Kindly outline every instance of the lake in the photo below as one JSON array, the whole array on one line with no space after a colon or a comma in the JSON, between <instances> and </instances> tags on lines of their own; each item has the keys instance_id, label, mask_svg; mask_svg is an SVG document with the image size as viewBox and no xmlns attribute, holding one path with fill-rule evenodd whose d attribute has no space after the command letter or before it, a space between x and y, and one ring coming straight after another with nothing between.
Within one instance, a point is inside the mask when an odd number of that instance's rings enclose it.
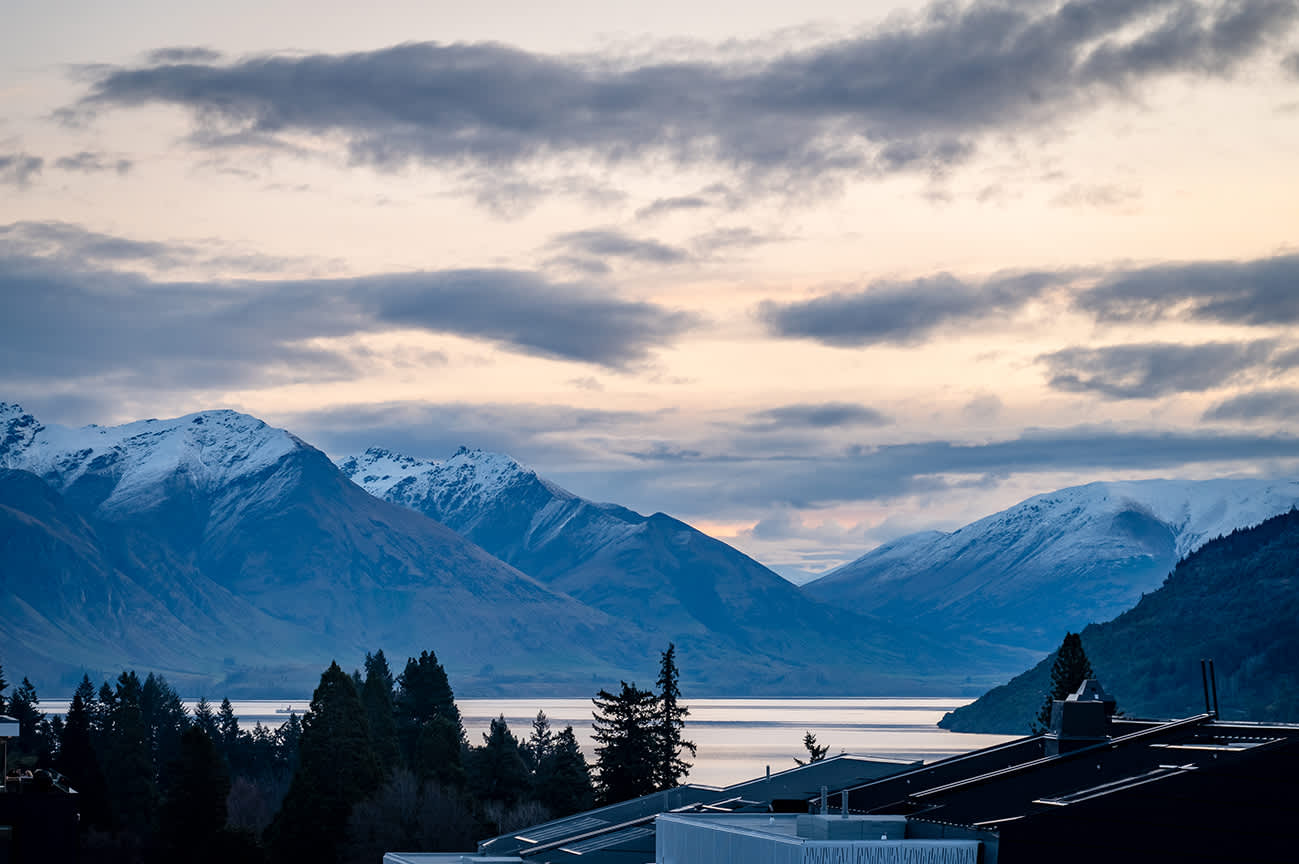
<instances>
[{"instance_id":1,"label":"lake","mask_svg":"<svg viewBox=\"0 0 1299 864\"><path fill-rule=\"evenodd\" d=\"M828 745L830 756L842 752L929 761L1010 740L1009 736L952 733L935 726L944 713L971 701L957 698L717 699L687 699L691 714L686 719L685 737L699 747L688 781L712 785L725 785L762 776L769 765L773 773L796 766L792 758L806 756L802 743L805 732L813 732L820 744ZM516 737L526 739L538 709L545 712L555 733L571 724L589 760L593 761L591 700L582 698L541 698L533 699L457 699L469 741L478 746L492 719L503 714ZM244 729L258 722L275 727L288 718L276 709L306 710L311 699L231 701ZM63 713L68 702L51 700L39 706L50 713Z\"/></svg>"}]
</instances>

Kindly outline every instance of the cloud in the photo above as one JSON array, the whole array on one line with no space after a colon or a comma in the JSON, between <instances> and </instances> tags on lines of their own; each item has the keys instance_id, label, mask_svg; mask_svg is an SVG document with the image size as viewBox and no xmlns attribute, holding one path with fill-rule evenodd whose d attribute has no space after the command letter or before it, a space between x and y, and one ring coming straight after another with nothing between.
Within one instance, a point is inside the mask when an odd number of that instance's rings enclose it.
<instances>
[{"instance_id":1,"label":"cloud","mask_svg":"<svg viewBox=\"0 0 1299 864\"><path fill-rule=\"evenodd\" d=\"M342 140L352 161L388 169L418 163L505 166L562 153L613 164L655 155L681 164L722 163L744 176L786 182L836 176L943 170L967 160L984 135L1040 128L1106 99L1132 99L1147 83L1165 76L1225 77L1288 31L1299 13L1293 0L1261 0L1251 3L1202 3L1195 0L1080 0L1013 4L985 0L964 6L941 4L866 34L765 56L717 52L712 60L692 58L639 62L616 56L548 56L493 43L459 44L419 43L345 54L262 55L224 63L188 55L170 63L166 55L139 67L99 67L87 94L67 114L166 103L187 109L196 121L195 140L203 146L272 146L295 134Z\"/></svg>"},{"instance_id":2,"label":"cloud","mask_svg":"<svg viewBox=\"0 0 1299 864\"><path fill-rule=\"evenodd\" d=\"M648 303L621 300L584 285L552 282L535 272L486 269L396 273L347 278L168 282L97 266L93 263L147 256L153 248L92 234L84 243L92 250L78 262L66 256L40 257L0 236L0 358L4 381L109 381L142 388L231 386L351 376L356 358L312 345L311 341L405 328L489 341L508 351L624 370L645 360L654 349L670 343L697 322L691 315Z\"/></svg>"},{"instance_id":3,"label":"cloud","mask_svg":"<svg viewBox=\"0 0 1299 864\"><path fill-rule=\"evenodd\" d=\"M74 154L59 158L55 163L55 167L61 170L85 173L100 173L112 171L120 175L126 175L131 170L134 164L131 160L120 158L111 158L99 153L88 151L81 151Z\"/></svg>"},{"instance_id":4,"label":"cloud","mask_svg":"<svg viewBox=\"0 0 1299 864\"><path fill-rule=\"evenodd\" d=\"M590 229L560 234L551 241L550 246L566 250L573 259L593 258L598 264L608 259L624 259L643 264L659 265L676 264L689 259L687 251L653 240L637 238L616 229Z\"/></svg>"},{"instance_id":5,"label":"cloud","mask_svg":"<svg viewBox=\"0 0 1299 864\"><path fill-rule=\"evenodd\" d=\"M1247 261L1217 261L1167 264L1116 272L1076 297L1076 306L1107 322L1153 322L1168 318L1263 326L1299 323L1299 255L1291 254Z\"/></svg>"},{"instance_id":6,"label":"cloud","mask_svg":"<svg viewBox=\"0 0 1299 864\"><path fill-rule=\"evenodd\" d=\"M1299 79L1299 51L1289 55L1284 62L1284 66L1289 73L1294 77Z\"/></svg>"},{"instance_id":7,"label":"cloud","mask_svg":"<svg viewBox=\"0 0 1299 864\"><path fill-rule=\"evenodd\" d=\"M289 270L312 271L326 265L337 268L336 262L229 251L218 246L180 242L140 241L95 231L78 224L51 220L47 221L25 221L0 226L0 254L31 256L60 261L70 267L138 265L161 271L185 268L214 272L232 272L266 274L279 274Z\"/></svg>"},{"instance_id":8,"label":"cloud","mask_svg":"<svg viewBox=\"0 0 1299 864\"><path fill-rule=\"evenodd\" d=\"M1289 421L1299 419L1299 389L1289 388L1259 390L1240 394L1215 405L1204 413L1203 420L1234 421L1245 421L1266 420Z\"/></svg>"},{"instance_id":9,"label":"cloud","mask_svg":"<svg viewBox=\"0 0 1299 864\"><path fill-rule=\"evenodd\" d=\"M689 196L677 196L657 199L645 206L638 209L635 214L638 219L651 219L672 212L704 209L715 206L713 202L701 195L691 195Z\"/></svg>"},{"instance_id":10,"label":"cloud","mask_svg":"<svg viewBox=\"0 0 1299 864\"><path fill-rule=\"evenodd\" d=\"M816 404L792 404L759 411L750 415L750 429L758 431L767 429L778 430L790 428L824 429L863 426L881 426L890 424L893 420L874 409L860 404L840 402L828 402Z\"/></svg>"},{"instance_id":11,"label":"cloud","mask_svg":"<svg viewBox=\"0 0 1299 864\"><path fill-rule=\"evenodd\" d=\"M32 178L41 173L44 165L44 158L20 152L18 153L0 153L0 183L23 187L28 186Z\"/></svg>"},{"instance_id":12,"label":"cloud","mask_svg":"<svg viewBox=\"0 0 1299 864\"><path fill-rule=\"evenodd\" d=\"M147 57L148 61L153 64L210 63L216 62L222 58L222 53L203 46L172 46L155 50L149 53Z\"/></svg>"},{"instance_id":13,"label":"cloud","mask_svg":"<svg viewBox=\"0 0 1299 864\"><path fill-rule=\"evenodd\" d=\"M585 437L645 426L658 416L657 412L594 410L565 405L444 402L390 402L340 405L314 411L277 415L273 422L293 430L336 457L359 452L370 446L380 446L421 458L447 458L463 445L509 454L526 463L550 462L567 465L591 455L583 445Z\"/></svg>"},{"instance_id":14,"label":"cloud","mask_svg":"<svg viewBox=\"0 0 1299 864\"><path fill-rule=\"evenodd\" d=\"M879 344L915 344L943 325L1013 315L1060 278L1054 275L1030 273L995 277L981 284L970 284L948 274L904 282L878 282L857 293L836 292L804 301L789 303L763 302L756 313L774 336L809 339L834 347L856 347Z\"/></svg>"},{"instance_id":15,"label":"cloud","mask_svg":"<svg viewBox=\"0 0 1299 864\"><path fill-rule=\"evenodd\" d=\"M1062 391L1096 393L1112 399L1150 399L1181 392L1200 392L1225 386L1239 379L1243 373L1262 369L1293 368L1296 358L1277 354L1277 343L1272 340L1256 340L1249 342L1217 342L1186 345L1171 343L1129 344L1097 348L1073 347L1039 356L1038 361L1047 365L1050 376L1049 386Z\"/></svg>"}]
</instances>

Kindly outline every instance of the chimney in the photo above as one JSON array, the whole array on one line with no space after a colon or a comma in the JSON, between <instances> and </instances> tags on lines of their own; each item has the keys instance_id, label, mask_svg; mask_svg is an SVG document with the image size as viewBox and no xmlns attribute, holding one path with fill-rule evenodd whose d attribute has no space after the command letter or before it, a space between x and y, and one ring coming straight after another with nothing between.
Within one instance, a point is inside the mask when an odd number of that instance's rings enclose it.
<instances>
[{"instance_id":1,"label":"chimney","mask_svg":"<svg viewBox=\"0 0 1299 864\"><path fill-rule=\"evenodd\" d=\"M1108 740L1110 720L1116 709L1116 700L1104 691L1099 682L1093 679L1087 679L1081 683L1077 691L1069 695L1066 699L1053 701L1050 730L1045 737L1046 755L1059 755Z\"/></svg>"}]
</instances>

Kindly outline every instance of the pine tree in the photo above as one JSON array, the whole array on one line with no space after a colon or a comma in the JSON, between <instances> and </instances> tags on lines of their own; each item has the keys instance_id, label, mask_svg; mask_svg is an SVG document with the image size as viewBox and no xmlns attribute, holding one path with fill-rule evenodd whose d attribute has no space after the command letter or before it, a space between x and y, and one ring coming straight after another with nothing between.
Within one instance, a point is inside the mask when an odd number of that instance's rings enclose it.
<instances>
[{"instance_id":1,"label":"pine tree","mask_svg":"<svg viewBox=\"0 0 1299 864\"><path fill-rule=\"evenodd\" d=\"M8 688L8 683L4 676L3 667L4 666L0 665L0 714L7 714L4 690Z\"/></svg>"},{"instance_id":2,"label":"pine tree","mask_svg":"<svg viewBox=\"0 0 1299 864\"><path fill-rule=\"evenodd\" d=\"M403 672L397 678L398 690L395 700L399 743L412 770L421 781L432 779L451 785L462 785L465 775L461 756L465 741L460 715L445 671L432 652L423 651L418 658L409 658Z\"/></svg>"},{"instance_id":3,"label":"pine tree","mask_svg":"<svg viewBox=\"0 0 1299 864\"><path fill-rule=\"evenodd\" d=\"M658 700L655 694L622 681L620 694L615 695L603 689L592 699L596 709L594 713L593 736L596 742L598 780L597 785L601 802L609 804L647 794L657 789L656 778L662 750L658 733Z\"/></svg>"},{"instance_id":4,"label":"pine tree","mask_svg":"<svg viewBox=\"0 0 1299 864\"><path fill-rule=\"evenodd\" d=\"M394 679L382 650L378 650L375 654L365 654L365 678L361 693L362 702L365 707L376 755L385 774L395 770L401 763L395 715L394 690Z\"/></svg>"},{"instance_id":5,"label":"pine tree","mask_svg":"<svg viewBox=\"0 0 1299 864\"><path fill-rule=\"evenodd\" d=\"M193 723L205 732L204 733L214 742L218 739L218 728L216 715L205 696L199 699L195 707L193 717Z\"/></svg>"},{"instance_id":6,"label":"pine tree","mask_svg":"<svg viewBox=\"0 0 1299 864\"><path fill-rule=\"evenodd\" d=\"M121 673L112 696L108 749L104 765L104 776L112 778L112 811L114 828L118 832L128 832L136 837L138 842L147 842L152 835L158 800L158 794L152 759L149 730L144 721L141 705L142 684L134 671Z\"/></svg>"},{"instance_id":7,"label":"pine tree","mask_svg":"<svg viewBox=\"0 0 1299 864\"><path fill-rule=\"evenodd\" d=\"M161 807L160 830L164 850L177 857L198 862L219 861L227 819L227 799L231 783L224 764L213 743L202 729L190 726L181 736L177 758L167 766L170 790Z\"/></svg>"},{"instance_id":8,"label":"pine tree","mask_svg":"<svg viewBox=\"0 0 1299 864\"><path fill-rule=\"evenodd\" d=\"M558 734L545 758L539 762L534 779L534 798L549 810L553 817L558 818L590 809L594 802L594 792L590 770L570 724Z\"/></svg>"},{"instance_id":9,"label":"pine tree","mask_svg":"<svg viewBox=\"0 0 1299 864\"><path fill-rule=\"evenodd\" d=\"M668 789L679 785L681 780L687 776L692 765L682 758L682 751L688 751L693 758L698 750L694 742L683 740L684 718L689 715L689 708L680 704L679 675L675 662L675 646L671 643L661 655L656 712L656 743L657 753L654 774L654 782L657 789Z\"/></svg>"},{"instance_id":10,"label":"pine tree","mask_svg":"<svg viewBox=\"0 0 1299 864\"><path fill-rule=\"evenodd\" d=\"M274 857L278 862L317 861L327 864L339 861L346 839L346 828L352 807L378 789L381 775L369 736L365 712L350 676L334 661L322 676L302 725L302 734L299 749L299 765L281 809L268 831Z\"/></svg>"},{"instance_id":11,"label":"pine tree","mask_svg":"<svg viewBox=\"0 0 1299 864\"><path fill-rule=\"evenodd\" d=\"M103 828L108 826L107 791L99 761L92 740L92 705L95 701L95 689L88 676L84 676L75 691L62 730L58 755L55 761L55 769L69 779L73 787L78 791L82 818L89 824Z\"/></svg>"},{"instance_id":12,"label":"pine tree","mask_svg":"<svg viewBox=\"0 0 1299 864\"><path fill-rule=\"evenodd\" d=\"M216 737L211 739L213 743L229 768L233 769L237 767L239 762L238 752L240 741L240 731L237 717L233 710L233 706L228 697L222 700L216 715Z\"/></svg>"},{"instance_id":13,"label":"pine tree","mask_svg":"<svg viewBox=\"0 0 1299 864\"><path fill-rule=\"evenodd\" d=\"M803 745L808 754L808 759L805 761L794 756L794 761L801 766L821 761L825 759L830 745L818 745L815 734L807 730L803 741Z\"/></svg>"},{"instance_id":14,"label":"pine tree","mask_svg":"<svg viewBox=\"0 0 1299 864\"><path fill-rule=\"evenodd\" d=\"M503 715L491 721L489 732L483 734L484 746L471 750L468 769L470 789L478 801L498 801L508 807L518 802L529 790L529 775L521 753L521 745L510 731Z\"/></svg>"},{"instance_id":15,"label":"pine tree","mask_svg":"<svg viewBox=\"0 0 1299 864\"><path fill-rule=\"evenodd\" d=\"M1076 691L1083 681L1094 677L1094 673L1083 649L1080 634L1067 632L1057 653L1051 671L1051 690L1047 695L1037 717L1034 732L1039 734L1050 728L1053 701L1062 700Z\"/></svg>"},{"instance_id":16,"label":"pine tree","mask_svg":"<svg viewBox=\"0 0 1299 864\"><path fill-rule=\"evenodd\" d=\"M19 736L17 740L17 749L21 754L20 758L33 766L49 766L54 746L49 721L38 707L40 702L36 689L29 679L24 677L20 685L14 689L7 709L12 717L19 721Z\"/></svg>"},{"instance_id":17,"label":"pine tree","mask_svg":"<svg viewBox=\"0 0 1299 864\"><path fill-rule=\"evenodd\" d=\"M142 717L149 731L152 757L156 775L165 784L167 777L166 767L180 756L180 738L191 723L188 712L179 697L162 676L149 673L142 686L140 697Z\"/></svg>"},{"instance_id":18,"label":"pine tree","mask_svg":"<svg viewBox=\"0 0 1299 864\"><path fill-rule=\"evenodd\" d=\"M540 709L532 723L532 732L523 749L524 758L530 772L535 773L540 765L549 755L554 745L554 740L549 721L544 712Z\"/></svg>"}]
</instances>

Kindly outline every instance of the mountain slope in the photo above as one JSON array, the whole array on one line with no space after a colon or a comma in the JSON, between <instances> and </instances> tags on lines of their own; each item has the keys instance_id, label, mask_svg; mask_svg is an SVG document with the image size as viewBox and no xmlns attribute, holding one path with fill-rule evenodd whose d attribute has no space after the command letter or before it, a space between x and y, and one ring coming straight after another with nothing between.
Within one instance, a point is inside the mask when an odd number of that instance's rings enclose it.
<instances>
[{"instance_id":1,"label":"mountain slope","mask_svg":"<svg viewBox=\"0 0 1299 864\"><path fill-rule=\"evenodd\" d=\"M590 683L592 674L615 675L653 653L648 636L533 580L428 517L376 499L345 479L324 454L287 433L233 412L205 412L171 420L73 430L43 426L16 406L0 405L0 464L37 474L92 531L71 546L84 550L86 561L101 557L106 532L134 537L136 547L153 550L128 577L153 598L219 595L237 605L210 604L217 623L193 633L194 672L263 689L292 675L308 683L332 657L346 662L380 646L396 657L433 647L467 692L529 680L537 669L547 670L539 688ZM252 644L241 628L249 610L269 625ZM231 645L256 644L257 663L231 657ZM135 665L155 669L155 658L130 651ZM88 604L87 617L107 616L104 604ZM132 595L130 608L149 608L144 599ZM188 624L193 610L175 616ZM98 564L84 572L104 572Z\"/></svg>"},{"instance_id":2,"label":"mountain slope","mask_svg":"<svg viewBox=\"0 0 1299 864\"><path fill-rule=\"evenodd\" d=\"M752 688L807 694L823 684L838 687L838 692L880 692L880 687L901 686L910 692L933 683L918 684L915 673L926 668L936 679L977 668L972 658L896 629L884 622L812 602L786 580L734 549L663 513L646 517L621 506L589 502L549 482L508 457L464 448L444 462L425 461L374 448L339 462L344 473L378 497L416 509L456 529L497 556L560 591L679 645L684 675L699 675L701 662L710 665L711 684L732 693L753 692Z\"/></svg>"},{"instance_id":3,"label":"mountain slope","mask_svg":"<svg viewBox=\"0 0 1299 864\"><path fill-rule=\"evenodd\" d=\"M1090 625L1080 634L1093 669L1107 690L1117 697L1119 709L1137 717L1180 717L1205 710L1198 662L1202 657L1215 659L1220 707L1223 718L1290 722L1299 721L1299 538L1299 511L1293 510L1208 543L1181 562L1160 588L1111 622ZM944 717L940 725L957 731L1022 733L1044 700L1053 656L974 702Z\"/></svg>"},{"instance_id":4,"label":"mountain slope","mask_svg":"<svg viewBox=\"0 0 1299 864\"><path fill-rule=\"evenodd\" d=\"M1180 558L1212 538L1260 521L1299 503L1299 482L1245 479L1198 481L1164 480L1089 484L1040 495L948 534L935 532L901 537L803 587L810 596L848 608L912 623L926 633L954 635L1021 651L1035 659L1056 646L1066 630L1078 630L1089 622L1108 619L1131 607L1144 593L1155 589Z\"/></svg>"}]
</instances>

